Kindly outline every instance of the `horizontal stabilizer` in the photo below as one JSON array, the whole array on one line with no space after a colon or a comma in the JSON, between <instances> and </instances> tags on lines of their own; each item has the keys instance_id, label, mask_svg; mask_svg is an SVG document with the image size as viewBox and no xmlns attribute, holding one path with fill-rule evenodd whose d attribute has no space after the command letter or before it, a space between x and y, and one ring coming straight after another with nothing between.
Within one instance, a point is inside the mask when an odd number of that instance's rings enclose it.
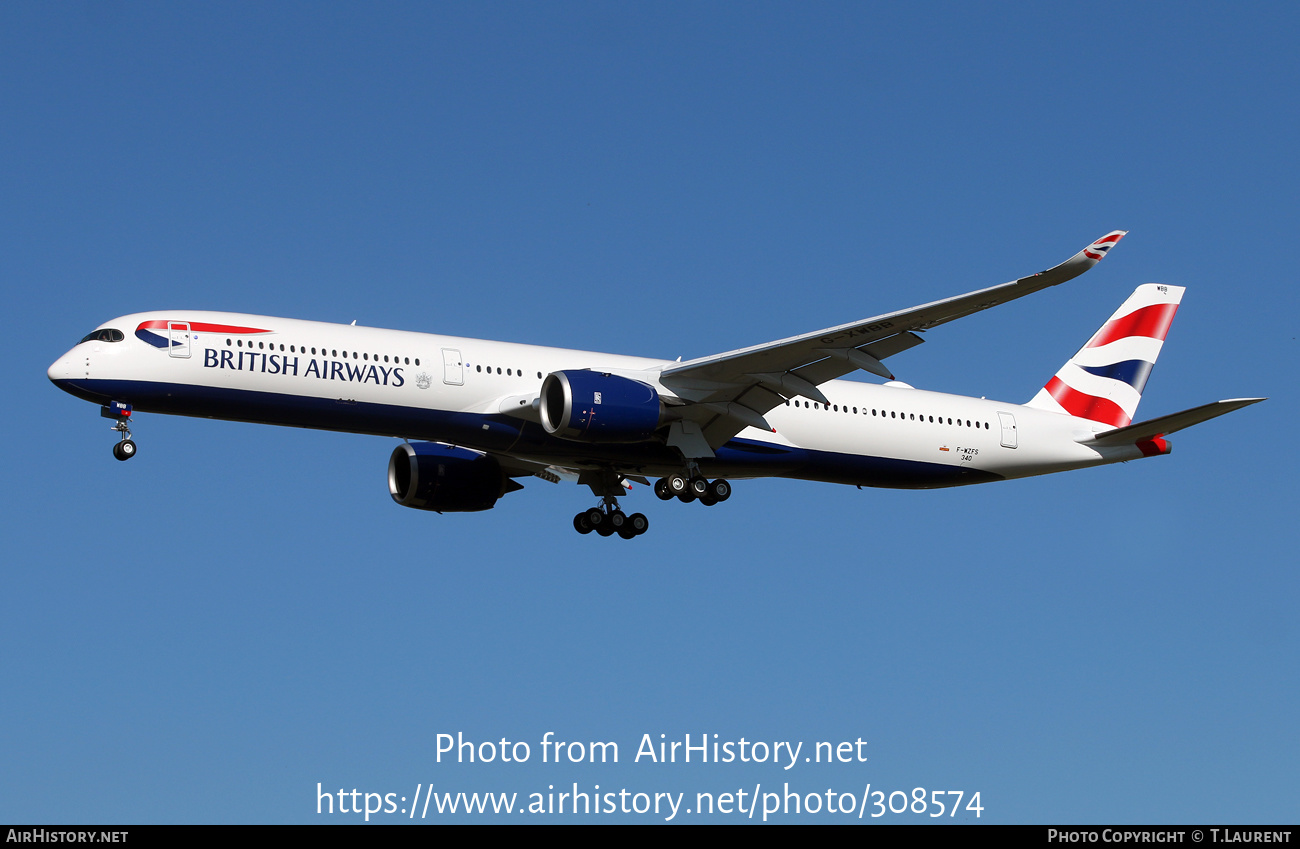
<instances>
[{"instance_id":1,"label":"horizontal stabilizer","mask_svg":"<svg viewBox=\"0 0 1300 849\"><path fill-rule=\"evenodd\" d=\"M1101 433L1081 441L1087 445L1103 446L1131 444L1172 433L1265 400L1265 398L1246 398L1219 401Z\"/></svg>"}]
</instances>

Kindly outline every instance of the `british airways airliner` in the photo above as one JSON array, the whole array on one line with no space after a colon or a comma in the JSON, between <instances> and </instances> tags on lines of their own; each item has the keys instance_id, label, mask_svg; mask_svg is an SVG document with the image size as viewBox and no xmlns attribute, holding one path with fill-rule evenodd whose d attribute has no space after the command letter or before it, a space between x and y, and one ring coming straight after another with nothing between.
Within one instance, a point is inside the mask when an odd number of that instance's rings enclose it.
<instances>
[{"instance_id":1,"label":"british airways airliner","mask_svg":"<svg viewBox=\"0 0 1300 849\"><path fill-rule=\"evenodd\" d=\"M1094 266L1126 233L1114 230L1055 268L998 286L778 341L682 362L241 314L179 310L135 314L111 320L89 334L47 370L55 386L100 406L119 436L113 455L124 461L137 453L130 429L132 412L141 411L401 437L387 464L390 494L402 506L438 512L487 510L525 478L588 485L600 503L572 519L578 532L634 538L649 528L644 513L624 514L617 501L637 483L651 485L659 499L715 505L731 496L731 480L775 476L871 487L935 488L1025 477L1170 453L1166 435L1265 399L1234 398L1133 424L1136 407L1184 291L1178 286L1143 284L1029 402L1023 405L923 391L896 380L883 361L924 341L919 332L1070 280ZM836 380L858 369L885 379L883 384Z\"/></svg>"}]
</instances>

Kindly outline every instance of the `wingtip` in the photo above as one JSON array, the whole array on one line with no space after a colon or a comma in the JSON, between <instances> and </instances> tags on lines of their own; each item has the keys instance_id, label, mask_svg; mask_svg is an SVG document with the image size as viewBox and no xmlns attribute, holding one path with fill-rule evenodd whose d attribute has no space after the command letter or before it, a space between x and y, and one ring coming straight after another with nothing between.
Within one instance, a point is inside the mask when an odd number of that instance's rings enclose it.
<instances>
[{"instance_id":1,"label":"wingtip","mask_svg":"<svg viewBox=\"0 0 1300 849\"><path fill-rule=\"evenodd\" d=\"M1083 253L1089 260L1100 261L1112 247L1120 241L1129 232L1124 230L1114 230L1094 242L1084 249Z\"/></svg>"}]
</instances>

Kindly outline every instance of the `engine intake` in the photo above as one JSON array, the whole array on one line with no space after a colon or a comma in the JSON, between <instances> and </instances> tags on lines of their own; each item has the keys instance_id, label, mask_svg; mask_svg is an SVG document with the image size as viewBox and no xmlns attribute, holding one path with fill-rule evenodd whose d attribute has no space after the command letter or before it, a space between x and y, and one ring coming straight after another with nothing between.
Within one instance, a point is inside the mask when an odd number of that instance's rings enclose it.
<instances>
[{"instance_id":1,"label":"engine intake","mask_svg":"<svg viewBox=\"0 0 1300 849\"><path fill-rule=\"evenodd\" d=\"M614 375L586 370L570 370L550 373L543 382L540 398L540 413L543 426L548 433L564 439L583 442L630 443L647 441L662 421L662 403L656 390L646 383Z\"/></svg>"},{"instance_id":2,"label":"engine intake","mask_svg":"<svg viewBox=\"0 0 1300 849\"><path fill-rule=\"evenodd\" d=\"M495 457L440 443L402 443L391 454L388 471L388 484L393 500L402 506L439 512L471 512L491 509L501 495L523 487L506 476Z\"/></svg>"}]
</instances>

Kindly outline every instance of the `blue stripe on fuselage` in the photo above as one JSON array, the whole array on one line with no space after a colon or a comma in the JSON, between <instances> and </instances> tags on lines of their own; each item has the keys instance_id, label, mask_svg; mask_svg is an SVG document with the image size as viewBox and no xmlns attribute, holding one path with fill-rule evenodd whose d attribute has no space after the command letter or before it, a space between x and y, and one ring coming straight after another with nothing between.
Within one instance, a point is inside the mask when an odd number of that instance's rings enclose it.
<instances>
[{"instance_id":1,"label":"blue stripe on fuselage","mask_svg":"<svg viewBox=\"0 0 1300 849\"><path fill-rule=\"evenodd\" d=\"M510 417L237 389L139 381L56 380L58 387L87 401L106 405L111 399L130 403L138 411L446 442L483 451L509 453L566 464L580 456L585 463L607 463L624 472L635 474L648 467L674 471L683 465L679 452L660 443L589 445L551 437L541 426ZM702 473L710 477L786 477L852 485L895 488L936 488L999 480L1001 476L977 469L937 463L806 449L746 439L732 439L716 451L716 458L699 461Z\"/></svg>"},{"instance_id":2,"label":"blue stripe on fuselage","mask_svg":"<svg viewBox=\"0 0 1300 849\"><path fill-rule=\"evenodd\" d=\"M165 337L151 332L142 328L136 330L136 336L143 341L157 348L165 348L169 347L169 340Z\"/></svg>"}]
</instances>

